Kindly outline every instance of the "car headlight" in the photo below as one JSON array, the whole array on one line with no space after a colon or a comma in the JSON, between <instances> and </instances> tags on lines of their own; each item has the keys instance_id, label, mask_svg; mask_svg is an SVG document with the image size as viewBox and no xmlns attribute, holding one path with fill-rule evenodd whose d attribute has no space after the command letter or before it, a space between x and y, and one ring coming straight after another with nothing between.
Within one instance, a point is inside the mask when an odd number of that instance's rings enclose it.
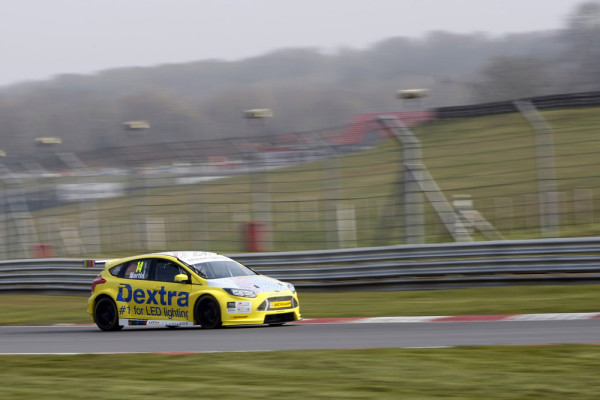
<instances>
[{"instance_id":1,"label":"car headlight","mask_svg":"<svg viewBox=\"0 0 600 400\"><path fill-rule=\"evenodd\" d=\"M243 289L227 288L226 287L225 291L230 294L235 296L252 298L256 297L256 293L250 290Z\"/></svg>"},{"instance_id":2,"label":"car headlight","mask_svg":"<svg viewBox=\"0 0 600 400\"><path fill-rule=\"evenodd\" d=\"M296 291L294 285L290 283L286 282L286 284L289 290L293 292L291 293L296 293Z\"/></svg>"}]
</instances>

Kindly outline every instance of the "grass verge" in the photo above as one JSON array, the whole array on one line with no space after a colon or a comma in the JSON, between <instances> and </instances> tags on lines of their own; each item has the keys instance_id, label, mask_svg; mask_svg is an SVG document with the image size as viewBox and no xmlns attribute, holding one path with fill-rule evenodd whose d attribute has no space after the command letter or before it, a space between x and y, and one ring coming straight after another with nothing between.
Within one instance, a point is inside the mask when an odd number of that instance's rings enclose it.
<instances>
[{"instance_id":1,"label":"grass verge","mask_svg":"<svg viewBox=\"0 0 600 400\"><path fill-rule=\"evenodd\" d=\"M336 317L418 316L423 315L474 315L538 313L589 312L600 312L600 285L564 285L559 286L522 286L445 290L372 292L322 293L299 292L303 318ZM86 311L87 297L74 296L16 295L2 294L0 298L0 325L31 324L79 323L88 323L92 321Z\"/></svg>"},{"instance_id":2,"label":"grass verge","mask_svg":"<svg viewBox=\"0 0 600 400\"><path fill-rule=\"evenodd\" d=\"M597 373L600 368L600 346L560 345L556 346L523 346L465 347L438 349L405 349L298 351L173 355L137 355L7 356L0 356L1 398L79 399L90 396L106 399L145 399L152 397L179 399L231 399L240 396L246 399L281 398L292 399L325 399L333 398L356 399L488 399L597 399L600 388Z\"/></svg>"}]
</instances>

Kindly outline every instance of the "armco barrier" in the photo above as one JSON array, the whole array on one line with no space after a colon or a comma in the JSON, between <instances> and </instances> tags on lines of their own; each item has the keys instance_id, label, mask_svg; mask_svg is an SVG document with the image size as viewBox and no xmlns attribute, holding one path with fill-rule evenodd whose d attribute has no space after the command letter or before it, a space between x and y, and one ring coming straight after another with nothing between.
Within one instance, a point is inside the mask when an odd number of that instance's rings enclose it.
<instances>
[{"instance_id":1,"label":"armco barrier","mask_svg":"<svg viewBox=\"0 0 600 400\"><path fill-rule=\"evenodd\" d=\"M543 284L600 283L600 238L526 240L394 246L299 252L255 253L229 255L261 273L292 283L301 290L312 291L403 290L478 287L523 284ZM0 261L0 292L20 292L88 295L92 281L102 268L102 264L88 269L83 268L81 259L30 259Z\"/></svg>"}]
</instances>

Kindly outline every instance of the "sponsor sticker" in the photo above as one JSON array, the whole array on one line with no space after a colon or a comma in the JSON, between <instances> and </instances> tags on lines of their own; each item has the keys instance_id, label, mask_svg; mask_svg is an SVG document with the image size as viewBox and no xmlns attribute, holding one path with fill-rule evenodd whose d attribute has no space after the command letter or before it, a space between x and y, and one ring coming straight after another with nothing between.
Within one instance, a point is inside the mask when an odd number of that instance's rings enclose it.
<instances>
[{"instance_id":1,"label":"sponsor sticker","mask_svg":"<svg viewBox=\"0 0 600 400\"><path fill-rule=\"evenodd\" d=\"M291 301L287 300L289 301L278 301L270 303L270 308L274 309L277 308L287 308L291 307Z\"/></svg>"},{"instance_id":2,"label":"sponsor sticker","mask_svg":"<svg viewBox=\"0 0 600 400\"><path fill-rule=\"evenodd\" d=\"M251 313L252 309L252 302L250 301L237 301L233 302L228 302L227 305L227 313L229 314L244 313Z\"/></svg>"},{"instance_id":3,"label":"sponsor sticker","mask_svg":"<svg viewBox=\"0 0 600 400\"><path fill-rule=\"evenodd\" d=\"M181 292L165 290L165 286L161 286L160 290L142 289L135 289L130 285L125 283L119 284L119 290L116 301L129 303L133 300L136 304L143 305L170 306L187 307L189 304L189 293L184 291Z\"/></svg>"},{"instance_id":4,"label":"sponsor sticker","mask_svg":"<svg viewBox=\"0 0 600 400\"><path fill-rule=\"evenodd\" d=\"M188 326L192 326L193 324L192 322L186 321L176 321L154 320L146 320L144 325L148 326L161 327L165 327L165 326L169 327Z\"/></svg>"}]
</instances>

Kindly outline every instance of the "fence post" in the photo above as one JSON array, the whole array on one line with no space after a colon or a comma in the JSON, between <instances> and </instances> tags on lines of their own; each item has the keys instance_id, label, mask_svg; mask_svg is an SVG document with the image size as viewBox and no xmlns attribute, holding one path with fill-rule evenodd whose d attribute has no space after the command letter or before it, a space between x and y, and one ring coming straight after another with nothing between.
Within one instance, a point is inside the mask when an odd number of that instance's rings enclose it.
<instances>
[{"instance_id":1,"label":"fence post","mask_svg":"<svg viewBox=\"0 0 600 400\"><path fill-rule=\"evenodd\" d=\"M6 236L6 249L9 256L14 258L19 257L25 258L30 256L31 249L30 246L39 242L34 222L30 213L27 198L26 186L22 179L12 176L7 172L7 177L2 179L5 186L5 206L6 213L5 226L11 234ZM2 167L2 172L9 171Z\"/></svg>"},{"instance_id":2,"label":"fence post","mask_svg":"<svg viewBox=\"0 0 600 400\"><path fill-rule=\"evenodd\" d=\"M0 259L7 259L9 254L8 247L8 233L9 231L7 221L7 202L6 198L8 193L6 182L2 179L0 182Z\"/></svg>"},{"instance_id":3,"label":"fence post","mask_svg":"<svg viewBox=\"0 0 600 400\"><path fill-rule=\"evenodd\" d=\"M416 137L401 121L394 117L379 116L379 121L383 123L386 128L391 130L395 138L402 146L403 151L404 179L405 229L404 235L406 244L419 244L424 243L425 234L424 231L424 208L423 204L424 198L418 182L422 179L420 166L422 165L422 158L421 143Z\"/></svg>"},{"instance_id":4,"label":"fence post","mask_svg":"<svg viewBox=\"0 0 600 400\"><path fill-rule=\"evenodd\" d=\"M541 115L531 101L514 101L515 106L521 114L533 128L535 135L535 143L538 183L540 210L540 224L543 238L559 237L559 233L560 223L558 209L558 195L556 188L554 166L554 153L553 136L551 127Z\"/></svg>"},{"instance_id":5,"label":"fence post","mask_svg":"<svg viewBox=\"0 0 600 400\"><path fill-rule=\"evenodd\" d=\"M326 242L329 249L337 248L339 244L339 237L337 217L337 209L340 193L340 168L337 150L325 139L321 132L313 132L312 136L316 142L320 144L327 152L327 157L320 162L323 194L323 208L322 213L324 219Z\"/></svg>"},{"instance_id":6,"label":"fence post","mask_svg":"<svg viewBox=\"0 0 600 400\"><path fill-rule=\"evenodd\" d=\"M343 248L346 247L355 247L357 238L356 235L356 222L355 209L352 204L338 204L336 207L337 228L339 240L339 247Z\"/></svg>"}]
</instances>

